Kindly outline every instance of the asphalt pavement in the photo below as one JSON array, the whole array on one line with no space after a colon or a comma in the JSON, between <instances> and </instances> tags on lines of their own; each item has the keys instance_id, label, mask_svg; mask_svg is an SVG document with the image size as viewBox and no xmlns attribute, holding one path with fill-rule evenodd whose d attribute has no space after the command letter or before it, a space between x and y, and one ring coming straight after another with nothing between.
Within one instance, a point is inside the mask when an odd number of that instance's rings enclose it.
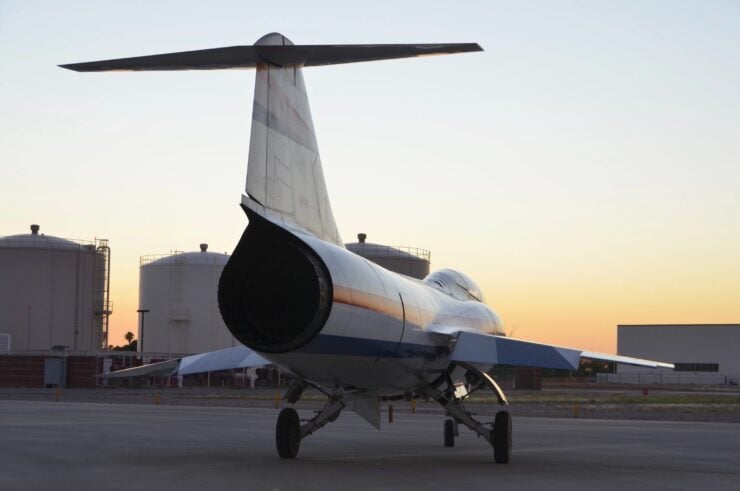
<instances>
[{"instance_id":1,"label":"asphalt pavement","mask_svg":"<svg viewBox=\"0 0 740 491\"><path fill-rule=\"evenodd\" d=\"M379 432L351 412L345 412L335 421L304 440L296 460L280 460L275 451L274 426L278 411L270 408L207 407L0 400L0 489L5 490L231 490L355 489L359 490L402 489L446 490L520 489L740 489L740 424L717 423L529 418L514 418L514 454L510 464L493 464L491 446L463 427L453 449L442 446L442 417L438 414L399 414ZM307 419L313 412L299 410L299 414ZM483 420L494 415L478 415Z\"/></svg>"}]
</instances>

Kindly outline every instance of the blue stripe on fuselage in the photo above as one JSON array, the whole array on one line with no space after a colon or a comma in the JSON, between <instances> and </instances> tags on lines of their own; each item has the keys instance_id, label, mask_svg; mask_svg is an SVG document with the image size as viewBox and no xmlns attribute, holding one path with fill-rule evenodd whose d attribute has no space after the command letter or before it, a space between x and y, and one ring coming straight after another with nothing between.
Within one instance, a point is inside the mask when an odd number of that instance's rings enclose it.
<instances>
[{"instance_id":1,"label":"blue stripe on fuselage","mask_svg":"<svg viewBox=\"0 0 740 491\"><path fill-rule=\"evenodd\" d=\"M445 345L441 346L399 342L332 335L320 335L306 345L295 351L299 353L371 357L376 358L416 358L433 359L450 354L449 347Z\"/></svg>"}]
</instances>

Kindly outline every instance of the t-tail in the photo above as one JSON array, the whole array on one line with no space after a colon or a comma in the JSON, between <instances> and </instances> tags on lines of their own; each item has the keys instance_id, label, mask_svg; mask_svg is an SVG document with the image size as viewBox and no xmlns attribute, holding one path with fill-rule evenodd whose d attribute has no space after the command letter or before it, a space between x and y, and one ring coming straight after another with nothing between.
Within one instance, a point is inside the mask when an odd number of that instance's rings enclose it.
<instances>
[{"instance_id":1,"label":"t-tail","mask_svg":"<svg viewBox=\"0 0 740 491\"><path fill-rule=\"evenodd\" d=\"M331 45L295 45L283 35L273 32L262 37L252 46L238 46L63 65L63 68L81 72L112 71L147 71L233 69L255 68L257 72L253 105L251 135L245 197L241 200L243 206L270 221L286 228L307 232L323 240L343 246L333 215L325 183L318 147L302 72L302 67L479 51L481 47L474 43L431 44Z\"/></svg>"}]
</instances>

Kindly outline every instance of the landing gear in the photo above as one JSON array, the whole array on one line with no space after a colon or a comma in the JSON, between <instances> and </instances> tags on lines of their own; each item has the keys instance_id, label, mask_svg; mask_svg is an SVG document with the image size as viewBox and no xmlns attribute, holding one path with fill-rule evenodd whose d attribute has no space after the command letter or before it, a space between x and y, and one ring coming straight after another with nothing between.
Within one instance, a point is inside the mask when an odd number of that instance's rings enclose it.
<instances>
[{"instance_id":1,"label":"landing gear","mask_svg":"<svg viewBox=\"0 0 740 491\"><path fill-rule=\"evenodd\" d=\"M492 444L494 452L494 459L496 463L507 463L510 461L512 445L512 422L510 414L506 411L498 411L495 417L493 429L493 439Z\"/></svg>"},{"instance_id":2,"label":"landing gear","mask_svg":"<svg viewBox=\"0 0 740 491\"><path fill-rule=\"evenodd\" d=\"M300 447L301 434L300 421L297 412L292 408L285 408L280 413L277 421L276 430L276 444L279 456L286 459L293 458L297 455Z\"/></svg>"},{"instance_id":3,"label":"landing gear","mask_svg":"<svg viewBox=\"0 0 740 491\"><path fill-rule=\"evenodd\" d=\"M501 405L508 404L502 391L489 375L467 364L452 365L448 368L447 373L442 375L437 382L420 390L421 395L437 401L447 412L450 417L444 423L444 443L446 447L454 447L454 439L457 434L456 430L457 424L463 424L491 444L494 451L494 459L496 463L508 463L511 457L512 447L512 424L510 414L506 411L498 411L493 423L483 423L476 420L473 415L464 408L462 402L471 393L481 387L488 386L492 388L496 394ZM470 384L471 389L453 383L453 372L459 367L466 370L465 377Z\"/></svg>"},{"instance_id":4,"label":"landing gear","mask_svg":"<svg viewBox=\"0 0 740 491\"><path fill-rule=\"evenodd\" d=\"M276 444L278 453L281 458L287 459L291 459L297 456L300 446L300 441L325 425L337 419L340 413L345 406L343 402L338 398L332 398L315 416L301 425L297 412L292 408L286 408L281 411L279 415L276 427Z\"/></svg>"},{"instance_id":5,"label":"landing gear","mask_svg":"<svg viewBox=\"0 0 740 491\"><path fill-rule=\"evenodd\" d=\"M454 420L450 419L446 419L444 423L444 447L454 447L455 435L455 424Z\"/></svg>"}]
</instances>

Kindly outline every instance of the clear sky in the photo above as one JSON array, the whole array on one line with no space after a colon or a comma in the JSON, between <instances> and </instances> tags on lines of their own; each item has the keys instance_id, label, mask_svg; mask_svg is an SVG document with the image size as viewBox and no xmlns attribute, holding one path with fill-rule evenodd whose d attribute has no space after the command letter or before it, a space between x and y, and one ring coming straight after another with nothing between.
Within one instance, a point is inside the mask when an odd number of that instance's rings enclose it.
<instances>
[{"instance_id":1,"label":"clear sky","mask_svg":"<svg viewBox=\"0 0 740 491\"><path fill-rule=\"evenodd\" d=\"M366 232L372 242L430 248L433 268L454 267L471 275L517 337L605 351L615 350L616 323L740 323L740 3L727 1L393 2L0 1L0 236L27 232L30 223L39 223L46 234L79 239L108 238L112 249L112 343L121 344L126 330L136 331L139 255L196 249L204 241L215 251L232 251L247 222L238 204L245 180L254 73L249 71L79 74L57 68L56 64L253 43L266 32L279 31L298 43L479 42L484 53L306 69L305 76L334 213L345 242L353 241L357 232Z\"/></svg>"}]
</instances>

